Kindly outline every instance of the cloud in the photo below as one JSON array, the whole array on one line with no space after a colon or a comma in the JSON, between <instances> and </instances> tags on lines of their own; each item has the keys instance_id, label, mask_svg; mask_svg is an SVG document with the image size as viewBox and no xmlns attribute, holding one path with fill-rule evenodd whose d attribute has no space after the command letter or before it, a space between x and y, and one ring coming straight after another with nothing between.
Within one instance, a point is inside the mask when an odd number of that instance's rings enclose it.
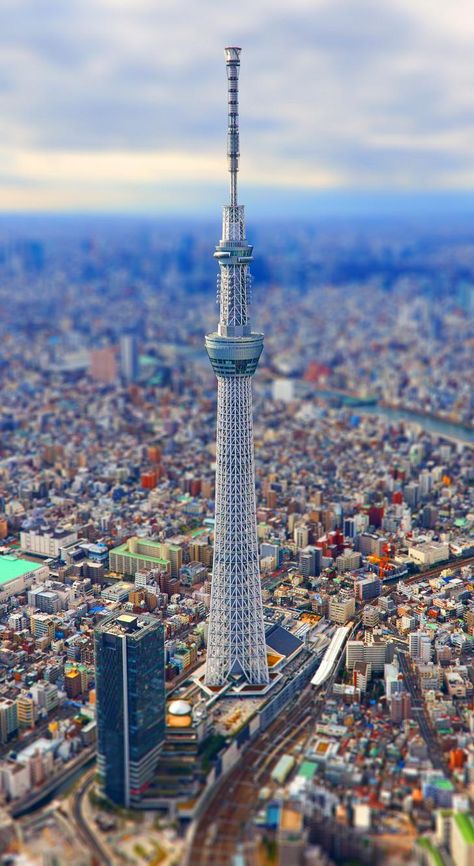
<instances>
[{"instance_id":1,"label":"cloud","mask_svg":"<svg viewBox=\"0 0 474 866\"><path fill-rule=\"evenodd\" d=\"M28 188L34 209L42 204L61 209L68 200L70 209L103 200L103 207L150 207L150 189L176 190L177 199L186 206L185 186L225 185L225 77L222 48L226 43L243 46L241 80L242 171L247 185L302 189L353 188L435 189L473 187L474 153L471 145L474 113L472 42L474 34L474 7L471 0L457 0L456 6L412 0L243 0L232 15L228 6L209 0L76 0L4 0L0 7L0 166L3 208L12 206L16 182L19 206L28 208Z\"/></svg>"}]
</instances>

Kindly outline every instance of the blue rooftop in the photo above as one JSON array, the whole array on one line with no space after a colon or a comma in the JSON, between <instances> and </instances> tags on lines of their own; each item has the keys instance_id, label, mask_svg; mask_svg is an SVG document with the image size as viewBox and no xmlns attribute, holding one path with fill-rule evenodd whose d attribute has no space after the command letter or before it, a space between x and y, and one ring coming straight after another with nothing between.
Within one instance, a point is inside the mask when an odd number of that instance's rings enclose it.
<instances>
[{"instance_id":1,"label":"blue rooftop","mask_svg":"<svg viewBox=\"0 0 474 866\"><path fill-rule=\"evenodd\" d=\"M301 648L303 642L292 634L289 631L278 625L273 625L266 633L266 644L277 653L286 657L292 655L300 646Z\"/></svg>"}]
</instances>

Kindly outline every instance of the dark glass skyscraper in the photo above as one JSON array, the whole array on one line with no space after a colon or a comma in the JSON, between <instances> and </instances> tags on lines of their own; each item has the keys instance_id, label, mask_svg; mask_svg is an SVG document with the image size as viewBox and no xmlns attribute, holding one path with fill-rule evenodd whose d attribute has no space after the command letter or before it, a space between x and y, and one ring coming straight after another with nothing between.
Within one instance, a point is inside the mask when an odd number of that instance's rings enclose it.
<instances>
[{"instance_id":1,"label":"dark glass skyscraper","mask_svg":"<svg viewBox=\"0 0 474 866\"><path fill-rule=\"evenodd\" d=\"M113 801L126 807L139 805L142 793L148 785L155 769L164 734L165 696L164 677L164 637L162 624L150 616L114 614L103 621L97 628L95 635L97 708L98 750L98 766L106 795Z\"/></svg>"}]
</instances>

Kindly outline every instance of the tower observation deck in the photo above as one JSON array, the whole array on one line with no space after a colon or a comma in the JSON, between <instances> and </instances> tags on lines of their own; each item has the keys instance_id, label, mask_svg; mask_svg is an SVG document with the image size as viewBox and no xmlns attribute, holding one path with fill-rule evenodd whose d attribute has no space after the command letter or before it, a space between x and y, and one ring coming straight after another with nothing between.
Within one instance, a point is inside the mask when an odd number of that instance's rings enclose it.
<instances>
[{"instance_id":1,"label":"tower observation deck","mask_svg":"<svg viewBox=\"0 0 474 866\"><path fill-rule=\"evenodd\" d=\"M223 208L222 238L213 254L219 263L218 294L220 313L217 331L206 336L206 348L218 381L216 462L215 542L205 683L211 686L223 685L231 677L245 678L250 684L263 685L269 681L266 651L257 539L251 378L255 372L263 347L263 335L252 331L249 315L250 283L249 265L252 259L253 248L246 240L244 207L238 204L237 176L239 165L238 83L240 66L240 48L225 48L228 89L228 124L227 153L230 178L230 203Z\"/></svg>"}]
</instances>

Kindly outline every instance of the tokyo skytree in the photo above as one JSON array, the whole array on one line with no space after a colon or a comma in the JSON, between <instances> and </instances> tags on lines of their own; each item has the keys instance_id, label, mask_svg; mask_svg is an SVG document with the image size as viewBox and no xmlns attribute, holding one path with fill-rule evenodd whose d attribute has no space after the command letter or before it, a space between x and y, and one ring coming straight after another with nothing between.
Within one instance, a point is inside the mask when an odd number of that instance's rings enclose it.
<instances>
[{"instance_id":1,"label":"tokyo skytree","mask_svg":"<svg viewBox=\"0 0 474 866\"><path fill-rule=\"evenodd\" d=\"M224 207L222 237L214 254L219 263L218 292L220 315L217 331L206 336L206 348L218 382L216 464L215 534L213 570L205 683L210 686L224 685L231 677L243 677L249 684L263 685L269 682L257 544L254 455L251 381L263 348L263 335L252 331L249 315L250 276L249 269L253 248L246 241L244 207L238 204L237 181L239 153L238 82L240 63L240 48L230 47L225 49L228 86L228 125L227 152L230 177L230 203Z\"/></svg>"}]
</instances>

